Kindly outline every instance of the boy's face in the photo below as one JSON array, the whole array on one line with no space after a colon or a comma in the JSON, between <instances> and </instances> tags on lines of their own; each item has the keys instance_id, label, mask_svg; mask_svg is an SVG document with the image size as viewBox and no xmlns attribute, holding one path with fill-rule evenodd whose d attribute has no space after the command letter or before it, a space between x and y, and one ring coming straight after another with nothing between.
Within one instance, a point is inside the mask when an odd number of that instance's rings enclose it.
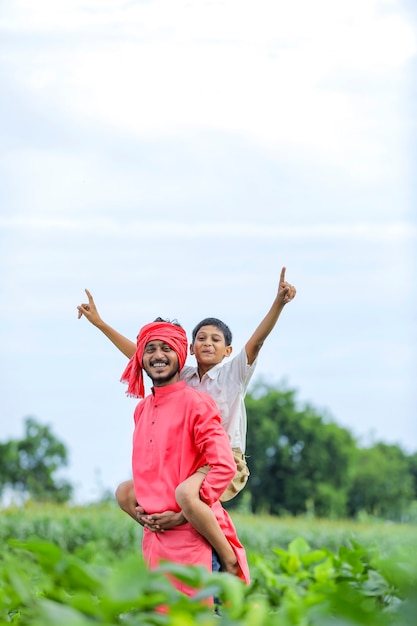
<instances>
[{"instance_id":1,"label":"boy's face","mask_svg":"<svg viewBox=\"0 0 417 626\"><path fill-rule=\"evenodd\" d=\"M219 330L216 326L210 325L201 327L196 335L194 343L190 345L190 354L195 356L198 364L202 364L210 367L220 363L223 359L231 354L232 350L232 346L226 346L223 332Z\"/></svg>"},{"instance_id":2,"label":"boy's face","mask_svg":"<svg viewBox=\"0 0 417 626\"><path fill-rule=\"evenodd\" d=\"M143 368L152 381L155 387L168 385L178 381L179 364L178 355L169 345L162 341L154 340L147 343L145 347L142 359Z\"/></svg>"}]
</instances>

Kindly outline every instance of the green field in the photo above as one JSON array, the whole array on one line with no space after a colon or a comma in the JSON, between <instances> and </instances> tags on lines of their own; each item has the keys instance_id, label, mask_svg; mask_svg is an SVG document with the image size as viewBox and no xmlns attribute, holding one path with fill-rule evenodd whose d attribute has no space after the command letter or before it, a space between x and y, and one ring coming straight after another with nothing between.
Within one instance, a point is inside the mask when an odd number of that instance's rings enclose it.
<instances>
[{"instance_id":1,"label":"green field","mask_svg":"<svg viewBox=\"0 0 417 626\"><path fill-rule=\"evenodd\" d=\"M54 505L28 505L24 508L10 508L2 511L0 521L0 542L12 537L24 540L33 535L49 540L69 550L85 547L89 541L102 542L116 557L135 547L140 552L141 527L120 511L117 506L109 504L84 507L73 507ZM240 538L247 550L267 554L272 547L286 548L289 542L298 536L304 537L312 547L318 548L324 546L333 550L353 538L366 546L376 542L385 552L395 548L400 544L406 545L415 544L417 537L417 526L379 521L373 521L362 523L351 521L335 521L318 519L245 515L232 511L232 516Z\"/></svg>"},{"instance_id":2,"label":"green field","mask_svg":"<svg viewBox=\"0 0 417 626\"><path fill-rule=\"evenodd\" d=\"M224 602L219 620L206 605L177 595L162 573L149 573L143 565L140 554L141 527L111 504L74 508L63 506L33 506L3 510L0 519L0 624L14 623L26 626L113 624L177 624L181 626L218 623L251 626L327 626L380 625L415 626L417 611L417 568L415 561L417 542L417 526L376 522L360 523L310 519L277 518L231 513L241 540L247 550L252 578L250 588L226 574L212 575L196 569L167 566L176 574L197 587L201 598L219 595ZM165 616L154 610L161 604L171 607Z\"/></svg>"}]
</instances>

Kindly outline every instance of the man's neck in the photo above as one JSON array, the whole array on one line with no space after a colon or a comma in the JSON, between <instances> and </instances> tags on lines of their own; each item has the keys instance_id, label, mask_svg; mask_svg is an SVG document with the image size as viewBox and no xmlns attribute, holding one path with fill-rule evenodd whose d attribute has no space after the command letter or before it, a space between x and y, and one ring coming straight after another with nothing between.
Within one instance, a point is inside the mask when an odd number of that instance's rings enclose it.
<instances>
[{"instance_id":1,"label":"man's neck","mask_svg":"<svg viewBox=\"0 0 417 626\"><path fill-rule=\"evenodd\" d=\"M165 387L176 383L180 381L180 377L179 373L176 374L170 379L166 381L160 380L160 381L152 379L153 386L156 388Z\"/></svg>"}]
</instances>

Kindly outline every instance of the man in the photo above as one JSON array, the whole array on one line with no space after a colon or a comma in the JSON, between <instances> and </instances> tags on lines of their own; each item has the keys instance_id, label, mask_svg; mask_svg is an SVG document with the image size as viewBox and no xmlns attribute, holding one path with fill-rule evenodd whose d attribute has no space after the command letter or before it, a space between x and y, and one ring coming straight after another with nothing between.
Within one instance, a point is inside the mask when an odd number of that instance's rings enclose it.
<instances>
[{"instance_id":1,"label":"man","mask_svg":"<svg viewBox=\"0 0 417 626\"><path fill-rule=\"evenodd\" d=\"M128 384L127 393L133 397L144 398L143 369L153 382L151 393L138 404L135 410L132 461L133 479L136 497L147 515L170 511L181 514L175 495L178 486L202 467L208 465L210 469L202 481L200 492L201 503L206 507L206 519L219 526L236 564L236 575L249 584L249 572L245 551L238 538L230 517L218 500L235 474L236 466L228 437L223 428L216 403L209 395L191 388L180 380L180 372L186 361L188 344L185 331L179 326L163 321L156 321L142 327L137 339L137 348L122 376L122 380ZM186 565L202 565L211 571L213 547L209 542L211 537L210 522L197 528L186 522L161 532L153 532L145 527L142 546L144 558L150 568L157 567L161 561L166 560ZM176 587L190 595L195 592L179 581L175 581Z\"/></svg>"}]
</instances>

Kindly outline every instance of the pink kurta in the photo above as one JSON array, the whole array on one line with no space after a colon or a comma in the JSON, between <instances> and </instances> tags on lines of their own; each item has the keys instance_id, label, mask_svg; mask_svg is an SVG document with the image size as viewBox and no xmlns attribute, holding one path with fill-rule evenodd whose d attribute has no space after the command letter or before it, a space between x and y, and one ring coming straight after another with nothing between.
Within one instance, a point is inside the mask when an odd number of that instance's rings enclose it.
<instances>
[{"instance_id":1,"label":"pink kurta","mask_svg":"<svg viewBox=\"0 0 417 626\"><path fill-rule=\"evenodd\" d=\"M236 468L228 437L223 429L217 407L213 399L206 394L188 387L184 380L164 387L153 388L151 393L137 405L134 415L135 425L132 457L133 477L137 500L148 514L180 510L175 499L175 488L203 465L209 465L210 469L201 487L200 496L213 510L221 528L234 550L241 570L241 578L249 584L249 570L244 549L237 536L232 520L218 500L234 476ZM186 523L161 533L153 533L145 529L143 539L143 555L150 568L155 568L162 559L186 565L201 565L212 571L212 547L190 524ZM190 593L188 589L178 585L181 590Z\"/></svg>"}]
</instances>

